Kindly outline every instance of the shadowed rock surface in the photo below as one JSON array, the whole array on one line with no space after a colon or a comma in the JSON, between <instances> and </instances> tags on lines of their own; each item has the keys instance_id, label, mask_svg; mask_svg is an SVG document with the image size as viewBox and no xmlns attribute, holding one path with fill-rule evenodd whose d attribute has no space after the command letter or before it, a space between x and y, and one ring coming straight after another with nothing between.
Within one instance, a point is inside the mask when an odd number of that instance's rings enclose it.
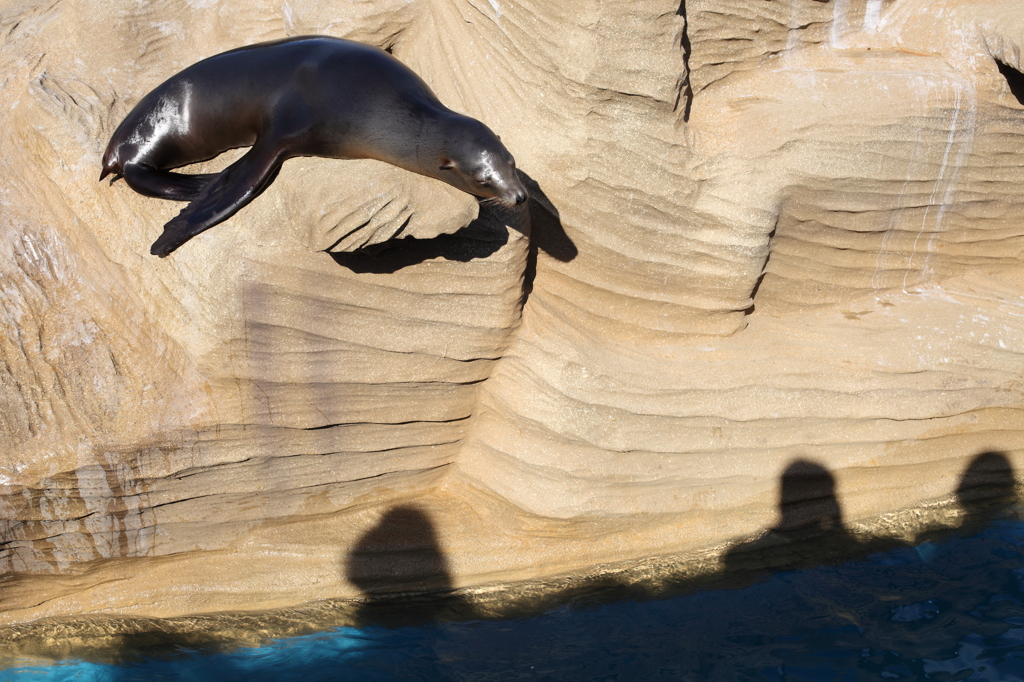
<instances>
[{"instance_id":1,"label":"shadowed rock surface","mask_svg":"<svg viewBox=\"0 0 1024 682\"><path fill-rule=\"evenodd\" d=\"M776 0L642 0L632 3L392 0L357 3L67 0L45 3L0 0L0 226L0 623L95 612L158 616L276 607L364 593L363 573L345 571L396 509L413 509L431 537L393 532L395 557L428 545L427 566L404 560L373 592L466 588L579 574L664 555L705 563L777 526L778 481L795 461L825 466L848 533L908 537L944 516L924 511L1013 487L963 473L981 453L1000 452L1000 472L1024 465L1024 107L1020 102L1024 17L1016 0ZM372 161L291 160L256 202L163 260L148 256L149 245L180 207L97 181L103 148L118 122L147 91L193 61L239 45L312 32L360 40L389 49L424 78L447 105L486 122L514 154L532 193L528 211L499 211L436 181ZM213 172L230 161L218 158L189 171Z\"/></svg>"}]
</instances>

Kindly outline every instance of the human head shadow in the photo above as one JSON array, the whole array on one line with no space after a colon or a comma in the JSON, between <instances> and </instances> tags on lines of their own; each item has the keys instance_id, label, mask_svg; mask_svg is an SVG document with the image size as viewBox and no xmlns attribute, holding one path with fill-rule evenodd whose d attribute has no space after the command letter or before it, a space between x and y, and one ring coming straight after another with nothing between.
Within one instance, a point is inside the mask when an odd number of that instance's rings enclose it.
<instances>
[{"instance_id":1,"label":"human head shadow","mask_svg":"<svg viewBox=\"0 0 1024 682\"><path fill-rule=\"evenodd\" d=\"M509 597L472 603L455 593L449 565L440 547L435 526L423 510L411 504L390 508L361 538L343 562L344 575L365 595L359 603L346 600L324 600L301 607L262 614L239 612L223 623L224 615L170 619L116 619L112 622L86 622L84 632L72 631L70 641L53 638L42 621L33 625L48 636L26 637L40 642L38 649L21 648L22 654L55 659L76 658L126 667L151 659L164 659L196 654L228 653L247 644L236 641L237 631L258 629L267 637L290 637L328 630L342 625L423 626L431 623L489 619L526 619L556 608L589 609L616 602L658 600L689 594L699 590L742 588L778 571L802 569L853 560L873 552L919 544L926 539L934 543L978 530L1017 502L1015 474L1005 453L988 451L974 457L961 476L954 496L964 513L962 524L955 530L947 525L919 534L913 542L890 539L854 539L846 529L833 475L823 465L807 460L793 461L780 478L778 492L779 519L762 538L733 546L724 559L724 572L648 579L627 568L615 573L548 582L533 589L514 590ZM972 567L971 581L965 580L960 602L980 599ZM904 601L925 601L916 591L908 592ZM226 659L222 670L229 673L231 660ZM109 640L116 635L118 643L112 648ZM396 584L408 592L394 593Z\"/></svg>"},{"instance_id":2,"label":"human head shadow","mask_svg":"<svg viewBox=\"0 0 1024 682\"><path fill-rule=\"evenodd\" d=\"M440 621L463 620L472 617L472 606L455 592L447 560L440 546L435 528L429 516L415 505L401 505L388 510L377 524L362 536L345 559L343 567L345 577L362 592L363 598L356 610L355 619L358 625L408 626Z\"/></svg>"},{"instance_id":3,"label":"human head shadow","mask_svg":"<svg viewBox=\"0 0 1024 682\"><path fill-rule=\"evenodd\" d=\"M641 601L660 600L689 594L701 589L740 589L778 571L796 570L838 563L860 554L900 544L889 541L861 543L846 528L833 474L822 465L807 459L798 459L789 464L780 478L778 490L778 522L757 539L736 544L726 552L720 570L707 574L689 574L650 581L635 580L628 570L575 581L559 589L543 593L505 608L504 617L524 618L544 610L562 606L585 608L621 601Z\"/></svg>"},{"instance_id":4,"label":"human head shadow","mask_svg":"<svg viewBox=\"0 0 1024 682\"><path fill-rule=\"evenodd\" d=\"M519 174L530 195L526 208L507 209L495 204L481 204L479 217L467 226L452 234L444 234L428 239L409 237L394 239L350 252L329 253L336 263L358 273L392 274L404 268L437 258L461 262L490 257L508 243L508 227L521 231L530 239L524 286L528 296L536 270L536 250L542 250L556 260L566 262L575 258L578 252L575 245L565 232L558 211L536 181L520 169Z\"/></svg>"},{"instance_id":5,"label":"human head shadow","mask_svg":"<svg viewBox=\"0 0 1024 682\"><path fill-rule=\"evenodd\" d=\"M861 552L865 548L845 527L841 506L836 495L835 477L823 466L810 460L798 459L787 467L780 480L778 496L778 523L759 538L733 546L724 557L724 573L733 577L787 569L795 569L838 562Z\"/></svg>"},{"instance_id":6,"label":"human head shadow","mask_svg":"<svg viewBox=\"0 0 1024 682\"><path fill-rule=\"evenodd\" d=\"M722 570L713 574L654 581L635 580L628 571L573 580L560 587L523 595L499 605L470 607L463 603L452 609L430 607L445 615L439 620L463 620L467 618L527 618L557 607L586 608L622 601L658 600L691 593L703 589L739 589L779 571L799 570L853 561L875 553L891 551L924 541L941 542L957 532L975 531L1018 502L1013 470L1008 458L1001 452L985 452L976 456L966 468L955 493L957 502L964 511L964 521L956 531L946 526L922 530L914 541L893 537L857 538L846 526L834 475L822 464L806 459L798 459L789 464L780 477L777 496L778 521L759 538L734 545L725 555ZM435 572L446 574L443 558L438 554ZM367 537L388 524L383 521ZM430 524L424 516L415 524Z\"/></svg>"},{"instance_id":7,"label":"human head shadow","mask_svg":"<svg viewBox=\"0 0 1024 682\"><path fill-rule=\"evenodd\" d=\"M964 514L960 527L961 531L976 531L1003 513L1018 502L1015 475L1012 465L1004 453L996 451L986 451L976 456L964 471L955 492L956 499Z\"/></svg>"}]
</instances>

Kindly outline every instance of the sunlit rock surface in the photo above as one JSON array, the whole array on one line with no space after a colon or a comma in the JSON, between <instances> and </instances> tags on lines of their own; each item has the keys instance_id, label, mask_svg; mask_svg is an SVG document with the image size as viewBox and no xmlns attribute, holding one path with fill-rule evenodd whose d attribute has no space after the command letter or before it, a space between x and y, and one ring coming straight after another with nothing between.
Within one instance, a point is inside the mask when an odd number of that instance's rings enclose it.
<instances>
[{"instance_id":1,"label":"sunlit rock surface","mask_svg":"<svg viewBox=\"0 0 1024 682\"><path fill-rule=\"evenodd\" d=\"M999 453L1017 472L1024 464L1024 64L1024 13L1016 0L559 1L383 0L356 3L3 0L0 4L0 514L0 623L95 612L158 616L278 606L368 593L465 588L591 572L660 555L705 563L777 526L781 474L796 460L813 462L832 475L842 520L857 533L914 536L916 511L953 498L978 454ZM161 81L198 59L242 44L316 32L384 46L423 76L447 105L487 122L514 153L532 191L529 212L500 212L442 184L372 161L290 160L269 190L245 210L161 260L147 254L162 225L182 207L96 181L106 140L131 106Z\"/></svg>"}]
</instances>

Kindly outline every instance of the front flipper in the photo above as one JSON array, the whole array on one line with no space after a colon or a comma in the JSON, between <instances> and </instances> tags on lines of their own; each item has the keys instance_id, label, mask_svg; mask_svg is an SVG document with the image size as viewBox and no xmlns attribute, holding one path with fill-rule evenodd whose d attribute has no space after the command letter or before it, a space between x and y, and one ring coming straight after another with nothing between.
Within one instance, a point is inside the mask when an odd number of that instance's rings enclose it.
<instances>
[{"instance_id":1,"label":"front flipper","mask_svg":"<svg viewBox=\"0 0 1024 682\"><path fill-rule=\"evenodd\" d=\"M202 174L192 175L176 173L168 171L161 171L142 163L126 163L121 174L129 186L135 191L145 196L177 201L191 201L197 198L208 184L217 178L219 174Z\"/></svg>"},{"instance_id":2,"label":"front flipper","mask_svg":"<svg viewBox=\"0 0 1024 682\"><path fill-rule=\"evenodd\" d=\"M284 159L283 151L279 146L275 149L264 149L258 143L251 150L227 168L204 187L200 194L175 217L164 226L164 232L151 248L151 254L165 257L194 236L229 218L259 195L273 181Z\"/></svg>"}]
</instances>

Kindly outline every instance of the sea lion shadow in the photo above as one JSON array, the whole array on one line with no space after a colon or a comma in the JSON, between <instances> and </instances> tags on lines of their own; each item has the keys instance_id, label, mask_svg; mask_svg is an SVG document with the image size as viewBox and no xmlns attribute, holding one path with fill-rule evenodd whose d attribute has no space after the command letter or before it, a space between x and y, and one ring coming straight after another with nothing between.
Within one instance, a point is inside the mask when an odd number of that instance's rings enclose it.
<instances>
[{"instance_id":1,"label":"sea lion shadow","mask_svg":"<svg viewBox=\"0 0 1024 682\"><path fill-rule=\"evenodd\" d=\"M436 530L428 514L415 505L399 505L388 510L375 526L364 533L343 562L343 576L362 592L363 597L355 612L357 626L370 624L397 627L435 622L470 619L473 615L473 606L455 592L448 562L440 546ZM401 586L402 591L396 591L396 586Z\"/></svg>"},{"instance_id":2,"label":"sea lion shadow","mask_svg":"<svg viewBox=\"0 0 1024 682\"><path fill-rule=\"evenodd\" d=\"M520 170L521 177L530 194L529 207L529 236L531 240L531 252L535 255L538 249L555 260L563 263L573 261L578 254L578 249L566 232L562 224L559 210L534 179Z\"/></svg>"},{"instance_id":3,"label":"sea lion shadow","mask_svg":"<svg viewBox=\"0 0 1024 682\"><path fill-rule=\"evenodd\" d=\"M428 239L409 237L394 239L350 252L328 252L337 264L357 273L392 274L399 270L438 258L452 261L463 262L490 257L509 242L508 227L530 238L525 276L527 293L531 289L536 270L537 249L541 250L560 262L569 262L577 256L578 250L561 225L559 212L537 183L528 175L519 169L519 175L531 195L526 207L506 208L490 203L481 203L479 217L467 226L452 234L444 234Z\"/></svg>"},{"instance_id":4,"label":"sea lion shadow","mask_svg":"<svg viewBox=\"0 0 1024 682\"><path fill-rule=\"evenodd\" d=\"M399 238L361 248L350 252L328 252L335 263L357 273L392 274L402 269L420 264L428 260L439 258L451 261L464 262L489 257L508 243L508 232L504 229L497 229L491 216L482 211L481 216L465 227L452 234L443 234L427 239L412 237Z\"/></svg>"}]
</instances>

